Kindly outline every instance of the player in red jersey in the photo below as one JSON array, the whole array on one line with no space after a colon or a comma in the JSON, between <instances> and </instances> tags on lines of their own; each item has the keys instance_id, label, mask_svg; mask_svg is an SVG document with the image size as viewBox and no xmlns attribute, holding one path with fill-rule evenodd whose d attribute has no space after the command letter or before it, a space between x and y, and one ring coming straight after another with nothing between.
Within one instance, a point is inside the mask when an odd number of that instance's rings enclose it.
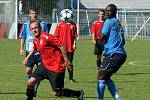
<instances>
[{"instance_id":1,"label":"player in red jersey","mask_svg":"<svg viewBox=\"0 0 150 100\"><path fill-rule=\"evenodd\" d=\"M24 64L28 61L29 57L34 53L35 49L36 51L37 49L40 54L42 59L42 62L37 69L32 74L30 79L28 80L27 85L26 96L27 94L27 100L33 100L34 92L34 87L35 83L45 78L46 75L50 83L55 96L60 96L73 97L77 97L78 100L83 100L83 96L84 94L83 90L81 90L77 91L64 88L64 83L65 67L70 68L71 63L70 62L67 57L67 54L64 46L62 42L57 37L46 33L41 31L40 24L39 26L39 21L35 20L32 20L30 24L30 29L32 33L33 33L35 37L33 41L34 45L33 49L32 50L26 58L24 59L23 64Z\"/></svg>"},{"instance_id":2,"label":"player in red jersey","mask_svg":"<svg viewBox=\"0 0 150 100\"><path fill-rule=\"evenodd\" d=\"M101 57L103 49L102 47L101 49L100 42L101 36L101 32L104 22L104 17L105 11L103 10L99 10L99 15L98 13L99 18L93 22L92 26L91 27L92 41L93 44L95 45L94 54L97 55L97 67L99 70L99 68L101 64Z\"/></svg>"},{"instance_id":3,"label":"player in red jersey","mask_svg":"<svg viewBox=\"0 0 150 100\"><path fill-rule=\"evenodd\" d=\"M65 44L67 51L67 55L69 60L72 64L70 69L68 69L69 75L69 82L76 82L73 77L73 60L74 52L76 48L76 44L77 32L76 23L75 23L72 21L71 20L73 16L72 14L70 18L62 19L61 20L57 25L54 35L58 36L63 43ZM67 10L69 10L68 8Z\"/></svg>"}]
</instances>

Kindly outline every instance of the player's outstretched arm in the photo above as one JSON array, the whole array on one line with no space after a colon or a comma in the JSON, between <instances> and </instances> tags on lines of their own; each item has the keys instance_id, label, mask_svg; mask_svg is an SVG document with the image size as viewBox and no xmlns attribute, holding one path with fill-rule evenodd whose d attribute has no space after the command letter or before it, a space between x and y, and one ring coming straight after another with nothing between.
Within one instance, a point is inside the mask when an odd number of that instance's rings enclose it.
<instances>
[{"instance_id":1,"label":"player's outstretched arm","mask_svg":"<svg viewBox=\"0 0 150 100\"><path fill-rule=\"evenodd\" d=\"M23 63L25 65L30 57L33 55L35 49L33 47L32 49L29 53L27 57L22 61L22 65Z\"/></svg>"}]
</instances>

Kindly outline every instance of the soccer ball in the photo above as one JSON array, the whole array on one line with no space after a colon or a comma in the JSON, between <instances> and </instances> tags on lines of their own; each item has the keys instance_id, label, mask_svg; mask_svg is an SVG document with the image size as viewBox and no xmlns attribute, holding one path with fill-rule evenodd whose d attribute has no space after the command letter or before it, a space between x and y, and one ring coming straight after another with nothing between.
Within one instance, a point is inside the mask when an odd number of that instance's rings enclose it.
<instances>
[{"instance_id":1,"label":"soccer ball","mask_svg":"<svg viewBox=\"0 0 150 100\"><path fill-rule=\"evenodd\" d=\"M69 9L63 9L60 13L60 20L65 21L69 21L73 16L73 12Z\"/></svg>"}]
</instances>

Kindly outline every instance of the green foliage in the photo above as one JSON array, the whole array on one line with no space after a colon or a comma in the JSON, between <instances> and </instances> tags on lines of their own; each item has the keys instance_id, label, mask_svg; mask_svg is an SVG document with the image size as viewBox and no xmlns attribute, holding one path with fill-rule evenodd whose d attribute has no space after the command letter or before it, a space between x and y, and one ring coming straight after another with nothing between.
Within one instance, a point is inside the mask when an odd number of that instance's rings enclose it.
<instances>
[{"instance_id":1,"label":"green foliage","mask_svg":"<svg viewBox=\"0 0 150 100\"><path fill-rule=\"evenodd\" d=\"M140 40L139 41L129 42L131 41L126 41L126 49L128 53L128 57L126 62L122 67L112 78L115 81L118 88L119 93L122 99L123 100L149 100L150 96L150 94L149 96L150 90L149 86L150 82L149 77L150 79L150 59L149 61L150 55L149 50L150 46L149 43L150 41ZM19 49L20 45L19 40L11 40L3 39L5 40L0 40L0 96L1 100L25 100L26 81L26 77L24 67L21 63L24 57L19 56ZM90 40L79 40L77 43L77 47L74 58L74 65L75 79L79 82L77 83L68 83L68 73L66 70L65 87L66 87L74 89L84 89L85 93L85 100L97 100L96 91L96 87L97 81L96 77L97 73L96 64L95 58L97 57L93 55L93 46ZM41 82L37 96L34 100L76 100L76 98L71 98L73 99L63 97L59 98L54 97L52 94L51 88L48 81L46 80L45 80ZM113 100L112 96L110 94L106 88L105 96L105 100Z\"/></svg>"}]
</instances>

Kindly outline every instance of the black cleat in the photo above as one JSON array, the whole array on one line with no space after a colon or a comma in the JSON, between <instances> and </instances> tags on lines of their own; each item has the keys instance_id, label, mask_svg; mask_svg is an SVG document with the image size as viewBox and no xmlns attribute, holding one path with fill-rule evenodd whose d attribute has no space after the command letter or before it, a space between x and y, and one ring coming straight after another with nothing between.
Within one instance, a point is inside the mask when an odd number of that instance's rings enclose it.
<instances>
[{"instance_id":1,"label":"black cleat","mask_svg":"<svg viewBox=\"0 0 150 100\"><path fill-rule=\"evenodd\" d=\"M33 100L33 97L27 97L27 100Z\"/></svg>"},{"instance_id":2,"label":"black cleat","mask_svg":"<svg viewBox=\"0 0 150 100\"><path fill-rule=\"evenodd\" d=\"M84 95L84 91L82 90L80 90L80 96L77 97L77 100L83 100Z\"/></svg>"},{"instance_id":3,"label":"black cleat","mask_svg":"<svg viewBox=\"0 0 150 100\"><path fill-rule=\"evenodd\" d=\"M77 83L77 81L73 79L69 80L69 83Z\"/></svg>"}]
</instances>

